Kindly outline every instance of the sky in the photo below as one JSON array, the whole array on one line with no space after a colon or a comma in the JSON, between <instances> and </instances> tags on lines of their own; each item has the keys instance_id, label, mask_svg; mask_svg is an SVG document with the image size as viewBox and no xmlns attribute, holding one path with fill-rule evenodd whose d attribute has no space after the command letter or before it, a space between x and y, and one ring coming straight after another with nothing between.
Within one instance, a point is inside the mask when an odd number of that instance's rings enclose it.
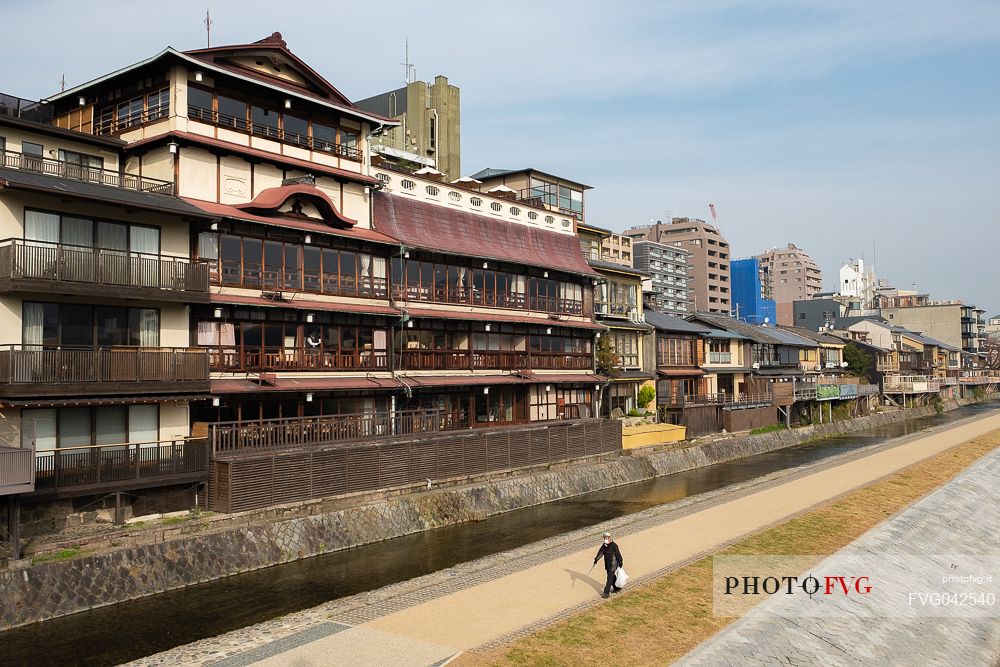
<instances>
[{"instance_id":1,"label":"sky","mask_svg":"<svg viewBox=\"0 0 1000 667\"><path fill-rule=\"evenodd\" d=\"M616 230L674 216L709 218L708 203L713 202L735 259L791 242L806 250L824 270L824 289L834 289L840 264L863 255L895 287L930 292L935 299L961 299L1000 314L996 249L1000 236L1000 2L839 0L680 0L672 2L518 2L400 2L356 3L298 0L294 3L210 1L213 45L252 42L279 30L291 49L351 99L361 99L402 85L405 40L418 78L428 80L441 73L462 90L462 169L533 167L592 185L586 196L587 222ZM8 27L0 51L5 67L0 92L37 99L57 91L62 76L70 87L154 54L166 46L187 50L205 46L204 3L0 1L0 15Z\"/></svg>"}]
</instances>

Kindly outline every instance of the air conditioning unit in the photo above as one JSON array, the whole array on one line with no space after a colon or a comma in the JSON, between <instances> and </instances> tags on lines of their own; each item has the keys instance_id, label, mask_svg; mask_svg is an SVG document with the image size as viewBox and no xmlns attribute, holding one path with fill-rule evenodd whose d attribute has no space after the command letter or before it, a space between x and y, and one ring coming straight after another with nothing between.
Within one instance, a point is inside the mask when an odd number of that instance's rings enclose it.
<instances>
[{"instance_id":1,"label":"air conditioning unit","mask_svg":"<svg viewBox=\"0 0 1000 667\"><path fill-rule=\"evenodd\" d=\"M752 364L752 368L755 370L759 370L760 368L760 364L759 362L755 362Z\"/></svg>"},{"instance_id":2,"label":"air conditioning unit","mask_svg":"<svg viewBox=\"0 0 1000 667\"><path fill-rule=\"evenodd\" d=\"M825 367L826 368L834 368L838 366L838 364L834 362L826 362Z\"/></svg>"}]
</instances>

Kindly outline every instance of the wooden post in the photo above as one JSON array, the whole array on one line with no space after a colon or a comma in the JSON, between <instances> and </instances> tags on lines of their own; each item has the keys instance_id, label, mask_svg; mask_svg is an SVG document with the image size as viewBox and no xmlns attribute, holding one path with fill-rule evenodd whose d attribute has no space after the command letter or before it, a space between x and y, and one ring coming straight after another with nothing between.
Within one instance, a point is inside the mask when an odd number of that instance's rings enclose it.
<instances>
[{"instance_id":1,"label":"wooden post","mask_svg":"<svg viewBox=\"0 0 1000 667\"><path fill-rule=\"evenodd\" d=\"M12 560L19 560L21 555L20 552L20 533L19 496L15 494L8 497L8 535L11 545L11 552Z\"/></svg>"},{"instance_id":2,"label":"wooden post","mask_svg":"<svg viewBox=\"0 0 1000 667\"><path fill-rule=\"evenodd\" d=\"M122 514L121 497L121 491L115 493L115 525L121 525L124 523Z\"/></svg>"}]
</instances>

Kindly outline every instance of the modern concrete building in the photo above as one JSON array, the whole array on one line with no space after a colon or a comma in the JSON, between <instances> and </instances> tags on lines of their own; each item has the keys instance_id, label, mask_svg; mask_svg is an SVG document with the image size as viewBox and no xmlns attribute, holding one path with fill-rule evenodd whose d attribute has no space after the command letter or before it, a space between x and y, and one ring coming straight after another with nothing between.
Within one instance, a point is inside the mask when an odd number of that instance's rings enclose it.
<instances>
[{"instance_id":1,"label":"modern concrete building","mask_svg":"<svg viewBox=\"0 0 1000 667\"><path fill-rule=\"evenodd\" d=\"M784 325L793 325L793 301L811 298L813 294L822 291L822 271L807 253L793 244L789 242L784 249L775 248L757 255L764 278L768 297L776 303L777 322Z\"/></svg>"},{"instance_id":2,"label":"modern concrete building","mask_svg":"<svg viewBox=\"0 0 1000 667\"><path fill-rule=\"evenodd\" d=\"M689 252L683 248L647 240L633 240L634 267L650 275L650 291L646 298L652 309L671 315L683 316L689 312L690 293L688 273Z\"/></svg>"},{"instance_id":3,"label":"modern concrete building","mask_svg":"<svg viewBox=\"0 0 1000 667\"><path fill-rule=\"evenodd\" d=\"M397 120L399 125L391 127L371 139L371 151L389 163L409 163L431 167L443 173L447 182L461 177L461 116L459 88L450 84L445 76L438 75L431 84L421 81L414 81L401 88L355 102L359 109Z\"/></svg>"},{"instance_id":4,"label":"modern concrete building","mask_svg":"<svg viewBox=\"0 0 1000 667\"><path fill-rule=\"evenodd\" d=\"M919 305L909 306L881 307L881 316L891 323L921 333L967 352L973 353L978 352L981 342L980 324L986 325L982 320L982 310L958 300L951 301L927 301Z\"/></svg>"},{"instance_id":5,"label":"modern concrete building","mask_svg":"<svg viewBox=\"0 0 1000 667\"><path fill-rule=\"evenodd\" d=\"M847 297L853 298L861 302L866 309L872 307L875 291L878 286L874 266L866 265L863 258L850 260L840 267L837 293Z\"/></svg>"},{"instance_id":6,"label":"modern concrete building","mask_svg":"<svg viewBox=\"0 0 1000 667\"><path fill-rule=\"evenodd\" d=\"M624 234L635 240L644 239L683 249L689 252L688 277L688 286L690 297L689 310L727 314L731 311L730 251L729 244L716 227L700 219L674 218L668 224L660 223L630 228Z\"/></svg>"},{"instance_id":7,"label":"modern concrete building","mask_svg":"<svg viewBox=\"0 0 1000 667\"><path fill-rule=\"evenodd\" d=\"M770 283L758 257L746 258L731 262L733 305L732 317L755 324L776 324L776 302L769 297Z\"/></svg>"}]
</instances>

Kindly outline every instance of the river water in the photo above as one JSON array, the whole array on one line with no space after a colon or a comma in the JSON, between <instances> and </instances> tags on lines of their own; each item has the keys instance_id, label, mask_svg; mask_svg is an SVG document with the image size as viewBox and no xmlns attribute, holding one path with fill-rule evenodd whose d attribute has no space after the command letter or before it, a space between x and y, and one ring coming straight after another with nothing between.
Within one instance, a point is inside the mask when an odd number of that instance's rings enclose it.
<instances>
[{"instance_id":1,"label":"river water","mask_svg":"<svg viewBox=\"0 0 1000 667\"><path fill-rule=\"evenodd\" d=\"M819 461L832 456L996 409L997 403L964 407L951 412L867 430L733 461L493 516L483 521L453 525L264 569L6 631L0 633L0 661L5 665L108 665L117 664L352 595L424 575L464 562L788 468Z\"/></svg>"}]
</instances>

